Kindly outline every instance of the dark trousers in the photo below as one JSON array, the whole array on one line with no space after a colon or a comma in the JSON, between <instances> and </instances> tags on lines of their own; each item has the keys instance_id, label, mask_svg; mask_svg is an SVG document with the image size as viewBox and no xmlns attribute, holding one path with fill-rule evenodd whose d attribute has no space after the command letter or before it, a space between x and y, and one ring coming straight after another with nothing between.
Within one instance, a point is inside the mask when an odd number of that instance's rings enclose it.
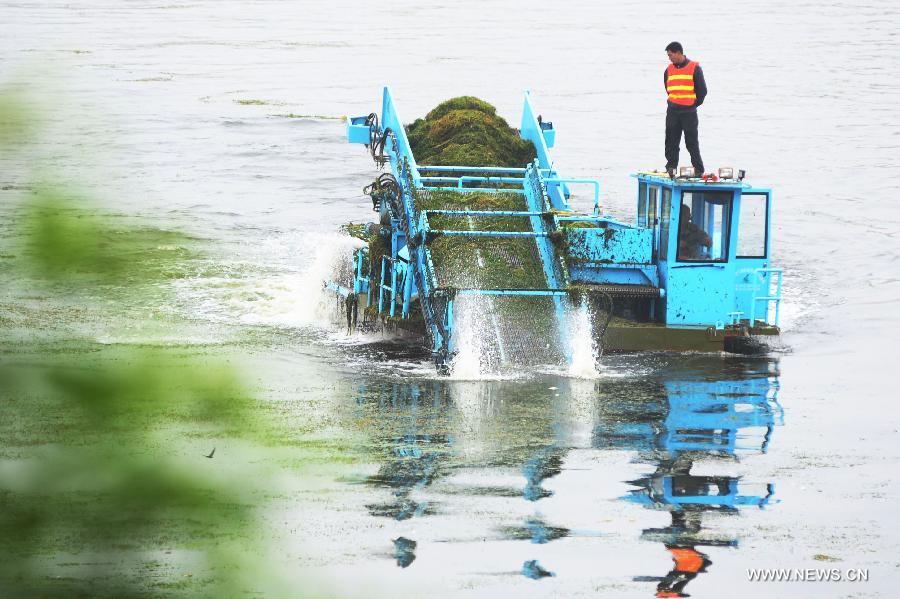
<instances>
[{"instance_id":1,"label":"dark trousers","mask_svg":"<svg viewBox=\"0 0 900 599\"><path fill-rule=\"evenodd\" d=\"M666 114L665 145L666 169L676 169L679 161L679 149L682 133L684 133L685 144L691 158L692 166L700 173L704 173L704 167L699 148L698 133L698 116L696 110L688 110L682 111L668 110Z\"/></svg>"}]
</instances>

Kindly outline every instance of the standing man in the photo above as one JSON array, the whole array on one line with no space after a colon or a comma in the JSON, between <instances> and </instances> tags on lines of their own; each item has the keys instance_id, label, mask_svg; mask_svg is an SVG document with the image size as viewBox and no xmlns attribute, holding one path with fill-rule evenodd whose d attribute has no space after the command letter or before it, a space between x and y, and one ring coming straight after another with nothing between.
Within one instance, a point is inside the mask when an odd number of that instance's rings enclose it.
<instances>
[{"instance_id":1,"label":"standing man","mask_svg":"<svg viewBox=\"0 0 900 599\"><path fill-rule=\"evenodd\" d=\"M669 176L674 178L679 158L679 148L683 130L686 146L697 177L702 176L704 172L703 162L700 154L698 136L698 120L697 109L703 102L707 94L707 88L701 67L697 62L688 60L684 55L682 45L675 40L666 47L666 52L671 63L664 72L664 83L668 96L665 137L665 145L666 169Z\"/></svg>"}]
</instances>

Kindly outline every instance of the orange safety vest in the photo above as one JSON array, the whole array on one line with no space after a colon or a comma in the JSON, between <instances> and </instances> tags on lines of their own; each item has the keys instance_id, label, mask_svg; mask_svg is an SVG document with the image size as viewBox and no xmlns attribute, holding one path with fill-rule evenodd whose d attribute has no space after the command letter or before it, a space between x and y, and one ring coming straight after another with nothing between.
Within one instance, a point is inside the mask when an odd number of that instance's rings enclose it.
<instances>
[{"instance_id":1,"label":"orange safety vest","mask_svg":"<svg viewBox=\"0 0 900 599\"><path fill-rule=\"evenodd\" d=\"M669 101L677 105L692 106L696 100L696 96L694 86L694 73L698 63L694 61L689 61L686 65L680 68L670 63L667 70L667 83L666 87Z\"/></svg>"}]
</instances>

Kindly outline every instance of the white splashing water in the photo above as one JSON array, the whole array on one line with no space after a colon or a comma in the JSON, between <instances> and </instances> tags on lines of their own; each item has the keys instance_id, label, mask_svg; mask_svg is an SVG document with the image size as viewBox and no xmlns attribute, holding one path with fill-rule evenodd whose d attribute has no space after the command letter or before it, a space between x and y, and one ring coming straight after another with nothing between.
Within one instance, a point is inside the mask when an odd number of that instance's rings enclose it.
<instances>
[{"instance_id":1,"label":"white splashing water","mask_svg":"<svg viewBox=\"0 0 900 599\"><path fill-rule=\"evenodd\" d=\"M239 322L252 325L266 325L291 328L329 325L334 317L336 294L323 288L324 280L338 280L344 285L349 284L354 250L364 243L348 236L336 234L311 236L303 241L315 250L305 257L297 256L297 272L284 272L283 265L273 265L273 269L267 269L265 264L232 264L234 273L188 280L179 283L178 294L186 301L185 308L196 316L219 322ZM309 263L304 269L303 260Z\"/></svg>"},{"instance_id":2,"label":"white splashing water","mask_svg":"<svg viewBox=\"0 0 900 599\"><path fill-rule=\"evenodd\" d=\"M567 313L568 338L571 361L568 371L569 376L580 378L598 378L601 374L598 369L600 352L593 334L592 319L591 311L586 301L583 300L578 308L568 308Z\"/></svg>"},{"instance_id":3,"label":"white splashing water","mask_svg":"<svg viewBox=\"0 0 900 599\"><path fill-rule=\"evenodd\" d=\"M485 321L481 317L483 298L478 296L464 296L457 299L454 303L454 326L453 337L456 353L451 366L451 376L456 379L465 380L475 380L481 378L483 371L483 355L485 354L483 330Z\"/></svg>"},{"instance_id":4,"label":"white splashing water","mask_svg":"<svg viewBox=\"0 0 900 599\"><path fill-rule=\"evenodd\" d=\"M302 289L308 290L296 299L296 319L306 325L313 325L327 322L331 306L335 300L334 293L323 288L325 280L336 280L346 286L352 286L353 268L353 258L355 250L365 245L362 241L351 237L335 235L328 235L316 241L316 250L309 267L300 274Z\"/></svg>"},{"instance_id":5,"label":"white splashing water","mask_svg":"<svg viewBox=\"0 0 900 599\"><path fill-rule=\"evenodd\" d=\"M178 283L183 309L211 321L294 328L330 329L335 332L327 338L337 344L357 344L381 340L382 334L346 336L343 324L335 321L337 298L333 292L323 289L323 281L335 280L344 285L351 284L353 252L364 242L339 234L305 236L301 239L275 241L278 247L269 247L261 254L277 257L278 263L236 262L217 275L186 280ZM458 380L490 380L518 378L524 374L504 347L503 320L495 308L492 297L466 294L456 299L454 309L455 316L454 345L457 353L451 367L451 378ZM591 335L591 318L588 306L582 303L580 309L567 309L570 349L573 360L565 374L579 378L595 378L599 375L596 364L597 350ZM285 254L296 256L296 272L286 271L284 261Z\"/></svg>"},{"instance_id":6,"label":"white splashing water","mask_svg":"<svg viewBox=\"0 0 900 599\"><path fill-rule=\"evenodd\" d=\"M460 380L480 380L492 375L496 376L505 358L499 328L490 297L478 295L466 295L458 298L454 303L454 326L453 337L456 353L451 368L451 377Z\"/></svg>"}]
</instances>

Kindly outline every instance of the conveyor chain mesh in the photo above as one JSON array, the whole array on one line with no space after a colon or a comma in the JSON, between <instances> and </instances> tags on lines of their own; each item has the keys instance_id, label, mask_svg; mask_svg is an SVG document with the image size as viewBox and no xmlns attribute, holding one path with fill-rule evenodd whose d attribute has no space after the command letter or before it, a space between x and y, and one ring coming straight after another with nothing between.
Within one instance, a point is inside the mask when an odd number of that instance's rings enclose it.
<instances>
[{"instance_id":1,"label":"conveyor chain mesh","mask_svg":"<svg viewBox=\"0 0 900 599\"><path fill-rule=\"evenodd\" d=\"M601 293L605 293L612 297L660 297L660 292L659 288L649 285L608 284L592 284L588 285L579 285L578 289L583 292L588 293L594 292Z\"/></svg>"}]
</instances>

